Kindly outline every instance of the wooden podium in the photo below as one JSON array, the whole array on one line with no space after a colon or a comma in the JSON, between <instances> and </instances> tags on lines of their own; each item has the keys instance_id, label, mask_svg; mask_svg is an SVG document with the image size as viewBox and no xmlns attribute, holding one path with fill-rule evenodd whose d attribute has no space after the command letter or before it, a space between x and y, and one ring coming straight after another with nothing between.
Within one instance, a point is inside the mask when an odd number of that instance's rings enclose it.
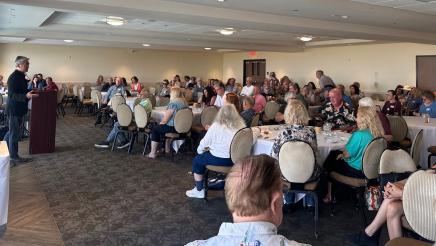
<instances>
[{"instance_id":1,"label":"wooden podium","mask_svg":"<svg viewBox=\"0 0 436 246\"><path fill-rule=\"evenodd\" d=\"M35 94L38 94L38 97L33 97L31 100L31 109L29 127L30 134L29 141L29 154L53 153L55 149L56 118L57 95L57 91L36 91Z\"/></svg>"}]
</instances>

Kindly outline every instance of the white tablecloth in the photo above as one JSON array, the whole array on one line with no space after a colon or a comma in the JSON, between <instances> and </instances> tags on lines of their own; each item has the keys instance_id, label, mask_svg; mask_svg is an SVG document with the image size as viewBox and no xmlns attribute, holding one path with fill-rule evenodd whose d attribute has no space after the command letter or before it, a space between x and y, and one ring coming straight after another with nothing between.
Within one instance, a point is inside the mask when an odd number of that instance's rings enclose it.
<instances>
[{"instance_id":1,"label":"white tablecloth","mask_svg":"<svg viewBox=\"0 0 436 246\"><path fill-rule=\"evenodd\" d=\"M427 167L428 165L427 159L429 154L427 150L429 146L436 146L436 119L432 118L429 123L424 123L424 119L420 117L404 116L404 118L408 126L408 136L412 141L421 129L423 129L423 136L421 148L420 153L420 165L423 167Z\"/></svg>"},{"instance_id":2,"label":"white tablecloth","mask_svg":"<svg viewBox=\"0 0 436 246\"><path fill-rule=\"evenodd\" d=\"M324 134L317 134L317 142L318 148L317 153L317 163L322 166L330 151L343 149L349 138L352 134L341 132L333 132L333 137L327 139ZM254 145L252 151L253 155L265 154L270 155L274 141L278 134L281 130L281 127L277 125L273 125L271 126L261 126L257 127L260 128L262 133L256 139L255 135ZM256 135L256 130L253 130L253 134ZM263 133L266 130L268 130L268 134Z\"/></svg>"},{"instance_id":3,"label":"white tablecloth","mask_svg":"<svg viewBox=\"0 0 436 246\"><path fill-rule=\"evenodd\" d=\"M10 168L9 161L9 154L7 145L5 141L1 141L0 144L0 235L2 234L2 230L4 230L7 223L8 212L9 192L9 172Z\"/></svg>"},{"instance_id":4,"label":"white tablecloth","mask_svg":"<svg viewBox=\"0 0 436 246\"><path fill-rule=\"evenodd\" d=\"M134 106L135 99L136 101L137 97L127 97L126 99L126 103L132 110L133 111L135 104Z\"/></svg>"},{"instance_id":5,"label":"white tablecloth","mask_svg":"<svg viewBox=\"0 0 436 246\"><path fill-rule=\"evenodd\" d=\"M152 110L151 117L154 121L159 123L162 119L164 115L164 113L167 108L167 106L159 106L161 107L156 107ZM191 107L193 114L193 122L192 124L193 126L202 124L201 123L201 115L202 109L200 108L193 108L191 105L190 109Z\"/></svg>"}]
</instances>

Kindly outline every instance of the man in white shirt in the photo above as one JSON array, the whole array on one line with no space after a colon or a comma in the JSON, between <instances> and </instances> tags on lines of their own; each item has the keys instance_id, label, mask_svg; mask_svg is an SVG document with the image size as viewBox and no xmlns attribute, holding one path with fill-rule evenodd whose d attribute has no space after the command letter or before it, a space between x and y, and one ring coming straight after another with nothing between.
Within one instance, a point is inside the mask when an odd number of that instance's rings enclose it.
<instances>
[{"instance_id":1,"label":"man in white shirt","mask_svg":"<svg viewBox=\"0 0 436 246\"><path fill-rule=\"evenodd\" d=\"M253 81L252 77L247 77L246 80L246 84L243 88L241 92L241 96L253 96L254 85L253 87L252 82Z\"/></svg>"},{"instance_id":2,"label":"man in white shirt","mask_svg":"<svg viewBox=\"0 0 436 246\"><path fill-rule=\"evenodd\" d=\"M225 91L225 87L223 83L222 82L218 82L214 84L214 88L216 92L216 99L214 105L215 106L219 108L223 106L224 105L225 97L225 95L228 93Z\"/></svg>"},{"instance_id":3,"label":"man in white shirt","mask_svg":"<svg viewBox=\"0 0 436 246\"><path fill-rule=\"evenodd\" d=\"M227 177L225 185L225 194L226 200L229 210L232 214L234 223L222 223L218 235L207 240L188 243L187 246L241 245L303 245L297 242L289 240L283 236L277 234L277 227L281 224L283 216L282 208L283 206L283 197L281 175L280 169L272 157L265 155L251 156L235 163Z\"/></svg>"}]
</instances>

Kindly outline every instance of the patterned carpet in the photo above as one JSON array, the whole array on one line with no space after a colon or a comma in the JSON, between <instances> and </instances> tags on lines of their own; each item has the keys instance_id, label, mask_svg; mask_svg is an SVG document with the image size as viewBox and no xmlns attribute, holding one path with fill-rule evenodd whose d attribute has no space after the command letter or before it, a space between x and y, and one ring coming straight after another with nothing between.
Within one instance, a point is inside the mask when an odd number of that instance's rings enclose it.
<instances>
[{"instance_id":1,"label":"patterned carpet","mask_svg":"<svg viewBox=\"0 0 436 246\"><path fill-rule=\"evenodd\" d=\"M137 144L132 155L128 155L125 150L121 151L99 150L94 148L93 144L104 140L110 128L93 128L94 118L85 116L78 117L70 113L64 118L59 119L57 124L56 153L33 156L35 160L32 165L47 196L51 210L62 234L65 245L181 245L197 239L203 239L216 235L222 221L232 221L226 207L222 192L211 192L212 199L208 201L186 199L184 192L194 186L190 173L192 155L185 153L177 156L173 163L166 156L151 160L141 155L141 147ZM322 208L320 213L319 238L315 239L313 235L313 221L310 210L302 208L285 213L283 223L279 229L280 233L291 239L314 245L346 245L343 238L347 233L361 231L362 223L360 215L351 202L342 202L336 207L339 212L335 217L330 217L327 208Z\"/></svg>"}]
</instances>

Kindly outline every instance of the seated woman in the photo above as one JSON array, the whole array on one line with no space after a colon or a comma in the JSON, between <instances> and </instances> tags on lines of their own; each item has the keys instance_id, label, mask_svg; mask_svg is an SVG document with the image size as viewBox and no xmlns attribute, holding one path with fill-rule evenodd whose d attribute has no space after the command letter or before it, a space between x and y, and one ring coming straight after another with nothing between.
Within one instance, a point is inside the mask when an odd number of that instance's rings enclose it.
<instances>
[{"instance_id":1,"label":"seated woman","mask_svg":"<svg viewBox=\"0 0 436 246\"><path fill-rule=\"evenodd\" d=\"M242 111L241 110L240 107L241 107L238 95L234 93L226 93L225 95L225 99L224 104L233 104L238 112Z\"/></svg>"},{"instance_id":2,"label":"seated woman","mask_svg":"<svg viewBox=\"0 0 436 246\"><path fill-rule=\"evenodd\" d=\"M43 88L42 83L39 83L39 78L36 76L35 75L29 83L27 88L29 91L32 90L36 89L40 89L42 90Z\"/></svg>"},{"instance_id":3,"label":"seated woman","mask_svg":"<svg viewBox=\"0 0 436 246\"><path fill-rule=\"evenodd\" d=\"M211 86L206 86L203 91L203 96L200 98L198 102L205 106L205 107L210 106L214 106L216 98L216 94L213 87Z\"/></svg>"},{"instance_id":4,"label":"seated woman","mask_svg":"<svg viewBox=\"0 0 436 246\"><path fill-rule=\"evenodd\" d=\"M404 214L404 211L402 201L404 187L407 181L407 179L392 183L387 183L384 189L384 199L378 211L376 216L372 222L361 233L354 235L349 238L352 243L356 245L378 245L379 241L380 231L381 227L386 223L390 240L403 236L402 231L402 227L401 218ZM434 172L434 170L430 170L429 172ZM432 167L436 169L436 165Z\"/></svg>"},{"instance_id":5,"label":"seated woman","mask_svg":"<svg viewBox=\"0 0 436 246\"><path fill-rule=\"evenodd\" d=\"M310 119L309 114L304 104L300 100L296 99L291 99L288 103L284 113L284 119L286 124L282 132L278 134L278 135L274 142L271 154L272 157L278 159L278 155L281 147L283 143L293 140L300 140L309 143L312 148L316 154L317 148L317 142L316 135L315 131L313 127L307 126ZM314 180L318 178L318 177L321 172L321 168L319 165L315 165L315 170L310 180Z\"/></svg>"},{"instance_id":6,"label":"seated woman","mask_svg":"<svg viewBox=\"0 0 436 246\"><path fill-rule=\"evenodd\" d=\"M360 88L353 84L349 86L350 97L352 104L353 108L356 110L358 109L360 97Z\"/></svg>"},{"instance_id":7,"label":"seated woman","mask_svg":"<svg viewBox=\"0 0 436 246\"><path fill-rule=\"evenodd\" d=\"M421 90L415 87L413 87L410 92L406 100L406 104L408 111L409 115L413 115L416 112L418 112L420 107L422 103L421 94Z\"/></svg>"},{"instance_id":8,"label":"seated woman","mask_svg":"<svg viewBox=\"0 0 436 246\"><path fill-rule=\"evenodd\" d=\"M395 91L393 90L388 90L386 94L386 101L382 109L382 113L383 113L386 115L401 115L401 104L398 100L398 98Z\"/></svg>"},{"instance_id":9,"label":"seated woman","mask_svg":"<svg viewBox=\"0 0 436 246\"><path fill-rule=\"evenodd\" d=\"M182 94L181 88L176 87L172 87L170 94L170 101L165 112L163 117L160 123L152 129L151 140L151 150L148 156L150 158L155 158L156 156L158 146L160 142L166 133L175 133L176 131L174 127L174 118L176 114L179 110L187 108L188 106ZM168 153L170 152L170 142L166 140L165 147L165 152Z\"/></svg>"},{"instance_id":10,"label":"seated woman","mask_svg":"<svg viewBox=\"0 0 436 246\"><path fill-rule=\"evenodd\" d=\"M360 106L356 118L358 130L353 132L343 151L332 151L327 158L324 164L324 168L329 172L336 172L342 175L355 178L363 178L365 177L362 171L362 157L366 147L374 138L383 137L384 133L380 120L375 111L370 107L364 107ZM326 203L330 203L332 199L331 194L332 183L328 181L328 191L323 201Z\"/></svg>"},{"instance_id":11,"label":"seated woman","mask_svg":"<svg viewBox=\"0 0 436 246\"><path fill-rule=\"evenodd\" d=\"M429 118L436 118L436 103L434 94L430 91L424 91L422 94L422 99L423 103L421 105L419 109L419 112L414 115L420 116L419 115L427 114L431 117Z\"/></svg>"},{"instance_id":12,"label":"seated woman","mask_svg":"<svg viewBox=\"0 0 436 246\"><path fill-rule=\"evenodd\" d=\"M130 92L132 93L136 92L137 93L141 92L142 88L142 85L138 82L138 78L135 76L134 75L131 79Z\"/></svg>"},{"instance_id":13,"label":"seated woman","mask_svg":"<svg viewBox=\"0 0 436 246\"><path fill-rule=\"evenodd\" d=\"M238 130L245 127L245 123L235 108L233 104L225 104L219 111L213 123L209 128L206 134L200 143L197 149L198 155L194 158L193 163L192 172L194 173L195 187L191 190L186 191L186 196L193 198L204 198L205 194L203 179L206 165L229 166L234 165L230 157L230 147L232 139Z\"/></svg>"}]
</instances>

